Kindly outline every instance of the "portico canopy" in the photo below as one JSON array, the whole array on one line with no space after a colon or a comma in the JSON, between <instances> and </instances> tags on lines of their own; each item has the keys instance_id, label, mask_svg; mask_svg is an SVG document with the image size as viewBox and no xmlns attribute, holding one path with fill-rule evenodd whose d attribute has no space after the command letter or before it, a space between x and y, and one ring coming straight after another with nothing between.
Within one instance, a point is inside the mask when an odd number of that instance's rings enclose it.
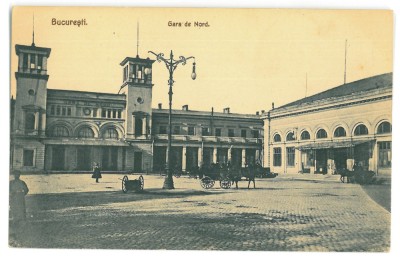
<instances>
[{"instance_id":1,"label":"portico canopy","mask_svg":"<svg viewBox=\"0 0 400 258\"><path fill-rule=\"evenodd\" d=\"M324 142L312 143L301 145L297 147L296 148L300 150L321 149L342 148L346 148L353 147L357 145L373 141L374 140L354 140L352 141L332 141Z\"/></svg>"}]
</instances>

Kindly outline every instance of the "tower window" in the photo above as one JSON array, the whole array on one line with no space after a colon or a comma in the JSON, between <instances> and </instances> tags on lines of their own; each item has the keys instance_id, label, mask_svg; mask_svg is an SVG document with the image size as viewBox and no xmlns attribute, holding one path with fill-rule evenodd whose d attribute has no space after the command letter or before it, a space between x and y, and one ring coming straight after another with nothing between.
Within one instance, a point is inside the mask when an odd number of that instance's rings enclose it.
<instances>
[{"instance_id":1,"label":"tower window","mask_svg":"<svg viewBox=\"0 0 400 258\"><path fill-rule=\"evenodd\" d=\"M28 54L23 54L23 68L26 69L28 68Z\"/></svg>"},{"instance_id":2,"label":"tower window","mask_svg":"<svg viewBox=\"0 0 400 258\"><path fill-rule=\"evenodd\" d=\"M39 55L38 56L38 62L37 69L41 70L42 68L43 70L43 56Z\"/></svg>"},{"instance_id":3,"label":"tower window","mask_svg":"<svg viewBox=\"0 0 400 258\"><path fill-rule=\"evenodd\" d=\"M30 68L33 69L37 68L36 67L36 55L32 54L31 55L30 64Z\"/></svg>"},{"instance_id":4,"label":"tower window","mask_svg":"<svg viewBox=\"0 0 400 258\"><path fill-rule=\"evenodd\" d=\"M26 114L25 125L25 129L28 130L34 130L35 124L35 115L32 113L28 113Z\"/></svg>"}]
</instances>

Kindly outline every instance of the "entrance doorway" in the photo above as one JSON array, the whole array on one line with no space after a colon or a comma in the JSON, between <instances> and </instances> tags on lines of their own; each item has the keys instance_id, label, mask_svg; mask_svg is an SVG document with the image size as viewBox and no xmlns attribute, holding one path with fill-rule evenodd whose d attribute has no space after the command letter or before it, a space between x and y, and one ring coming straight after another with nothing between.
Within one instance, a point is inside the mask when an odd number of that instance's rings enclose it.
<instances>
[{"instance_id":1,"label":"entrance doorway","mask_svg":"<svg viewBox=\"0 0 400 258\"><path fill-rule=\"evenodd\" d=\"M92 169L91 151L91 147L83 146L77 148L77 169L80 170L87 171Z\"/></svg>"},{"instance_id":2,"label":"entrance doorway","mask_svg":"<svg viewBox=\"0 0 400 258\"><path fill-rule=\"evenodd\" d=\"M142 172L142 152L135 152L134 155L134 171L137 172Z\"/></svg>"},{"instance_id":3,"label":"entrance doorway","mask_svg":"<svg viewBox=\"0 0 400 258\"><path fill-rule=\"evenodd\" d=\"M326 174L327 172L327 150L325 149L317 149L316 152L316 169L315 173Z\"/></svg>"},{"instance_id":4,"label":"entrance doorway","mask_svg":"<svg viewBox=\"0 0 400 258\"><path fill-rule=\"evenodd\" d=\"M347 149L345 148L336 148L338 149L334 149L334 159L336 170L336 171L340 171L344 169L346 169L347 165Z\"/></svg>"},{"instance_id":5,"label":"entrance doorway","mask_svg":"<svg viewBox=\"0 0 400 258\"><path fill-rule=\"evenodd\" d=\"M111 171L115 171L117 170L118 156L118 148L116 147L105 147L103 148L102 163L102 169L105 170Z\"/></svg>"},{"instance_id":6,"label":"entrance doorway","mask_svg":"<svg viewBox=\"0 0 400 258\"><path fill-rule=\"evenodd\" d=\"M65 168L65 147L63 146L53 146L52 151L52 169L55 170L64 170Z\"/></svg>"}]
</instances>

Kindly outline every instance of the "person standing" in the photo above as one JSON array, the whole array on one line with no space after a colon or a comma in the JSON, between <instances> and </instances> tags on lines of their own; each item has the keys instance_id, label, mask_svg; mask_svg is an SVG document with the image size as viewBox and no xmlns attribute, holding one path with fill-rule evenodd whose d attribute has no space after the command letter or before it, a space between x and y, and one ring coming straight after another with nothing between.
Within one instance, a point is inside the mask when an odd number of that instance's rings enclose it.
<instances>
[{"instance_id":1,"label":"person standing","mask_svg":"<svg viewBox=\"0 0 400 258\"><path fill-rule=\"evenodd\" d=\"M9 208L10 214L9 218L10 220L9 235L11 243L15 238L21 234L21 230L23 230L25 219L26 221L26 214L25 197L29 191L27 185L24 181L20 180L20 172L15 171L14 174L14 179L10 183L10 197Z\"/></svg>"},{"instance_id":2,"label":"person standing","mask_svg":"<svg viewBox=\"0 0 400 258\"><path fill-rule=\"evenodd\" d=\"M96 183L99 183L99 178L103 178L102 177L99 165L97 164L99 163L94 163L93 170L92 178L95 178L96 179Z\"/></svg>"},{"instance_id":3,"label":"person standing","mask_svg":"<svg viewBox=\"0 0 400 258\"><path fill-rule=\"evenodd\" d=\"M25 197L29 191L27 185L24 181L20 180L20 172L16 171L15 173L14 171L14 179L10 183L10 217L12 221L17 223L22 220L26 219Z\"/></svg>"}]
</instances>

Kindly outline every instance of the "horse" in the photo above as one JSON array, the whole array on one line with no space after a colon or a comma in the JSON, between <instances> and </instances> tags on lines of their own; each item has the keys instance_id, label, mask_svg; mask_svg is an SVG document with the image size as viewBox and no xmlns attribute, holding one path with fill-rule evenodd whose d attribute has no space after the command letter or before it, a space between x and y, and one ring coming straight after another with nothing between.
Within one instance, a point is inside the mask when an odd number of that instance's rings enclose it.
<instances>
[{"instance_id":1,"label":"horse","mask_svg":"<svg viewBox=\"0 0 400 258\"><path fill-rule=\"evenodd\" d=\"M246 179L248 182L248 190L250 187L250 183L253 182L253 188L256 188L255 183L256 172L254 168L252 166L248 166L248 167L242 169L242 175L247 178Z\"/></svg>"}]
</instances>

